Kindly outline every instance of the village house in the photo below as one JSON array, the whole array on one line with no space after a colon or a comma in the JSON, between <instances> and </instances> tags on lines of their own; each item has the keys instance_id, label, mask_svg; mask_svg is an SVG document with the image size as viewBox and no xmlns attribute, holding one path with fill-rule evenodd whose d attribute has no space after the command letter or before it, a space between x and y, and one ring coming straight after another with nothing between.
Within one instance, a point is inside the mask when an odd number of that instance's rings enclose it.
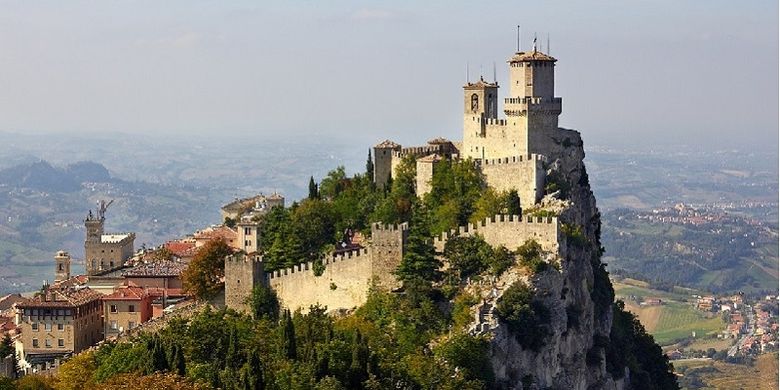
<instances>
[{"instance_id":1,"label":"village house","mask_svg":"<svg viewBox=\"0 0 780 390\"><path fill-rule=\"evenodd\" d=\"M118 288L111 294L103 297L104 337L108 339L115 337L125 331L131 330L137 326L149 320L152 316L152 302L153 298L144 288L129 286L123 286Z\"/></svg>"},{"instance_id":2,"label":"village house","mask_svg":"<svg viewBox=\"0 0 780 390\"><path fill-rule=\"evenodd\" d=\"M48 287L45 291L16 305L16 326L21 330L21 336L17 341L17 350L20 356L20 367L25 373L36 372L58 364L61 359L83 350L102 340L102 317L101 294L89 288L58 288Z\"/></svg>"}]
</instances>

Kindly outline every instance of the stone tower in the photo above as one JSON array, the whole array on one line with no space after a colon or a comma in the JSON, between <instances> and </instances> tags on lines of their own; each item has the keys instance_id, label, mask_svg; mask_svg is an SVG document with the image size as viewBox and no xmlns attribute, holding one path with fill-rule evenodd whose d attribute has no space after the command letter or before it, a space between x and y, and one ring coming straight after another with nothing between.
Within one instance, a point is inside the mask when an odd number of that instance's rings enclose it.
<instances>
[{"instance_id":1,"label":"stone tower","mask_svg":"<svg viewBox=\"0 0 780 390\"><path fill-rule=\"evenodd\" d=\"M260 223L249 220L242 219L236 226L238 235L238 244L243 251L248 254L257 253L259 249L260 231Z\"/></svg>"},{"instance_id":2,"label":"stone tower","mask_svg":"<svg viewBox=\"0 0 780 390\"><path fill-rule=\"evenodd\" d=\"M468 82L463 86L464 92L464 144L469 145L477 145L476 139L486 137L486 127L487 123L496 120L498 115L498 84L486 82L481 76L480 80L475 83ZM485 148L484 145L480 148L475 146L472 150L465 149L465 157L480 158L485 158Z\"/></svg>"},{"instance_id":3,"label":"stone tower","mask_svg":"<svg viewBox=\"0 0 780 390\"><path fill-rule=\"evenodd\" d=\"M535 45L533 50L528 52L518 52L508 60L510 80L510 96L505 98L504 111L507 117L508 126L519 129L521 137L518 154L523 156L529 154L549 155L549 146L552 142L550 136L558 129L558 118L561 113L562 99L554 95L554 70L556 59L537 50Z\"/></svg>"},{"instance_id":4,"label":"stone tower","mask_svg":"<svg viewBox=\"0 0 780 390\"><path fill-rule=\"evenodd\" d=\"M262 283L266 283L262 257L258 255L248 255L236 254L225 259L225 303L226 307L240 312L250 313L250 307L248 301L255 286Z\"/></svg>"},{"instance_id":5,"label":"stone tower","mask_svg":"<svg viewBox=\"0 0 780 390\"><path fill-rule=\"evenodd\" d=\"M70 270L71 268L71 257L68 252L60 250L57 253L55 257L55 282L59 281L63 281L69 279L71 274Z\"/></svg>"},{"instance_id":6,"label":"stone tower","mask_svg":"<svg viewBox=\"0 0 780 390\"><path fill-rule=\"evenodd\" d=\"M539 51L534 47L533 51L515 53L508 61L510 78L509 97L504 99L504 112L507 119L499 119L493 107L494 103L490 95L496 96L498 86L494 83L487 83L481 80L476 83L469 83L464 86L464 125L462 157L478 159L501 159L539 154L548 154L552 142L549 137L558 129L558 117L561 112L561 98L554 97L554 70L556 59Z\"/></svg>"},{"instance_id":7,"label":"stone tower","mask_svg":"<svg viewBox=\"0 0 780 390\"><path fill-rule=\"evenodd\" d=\"M394 225L386 226L379 223L373 223L371 230L371 240L370 251L372 266L371 275L379 287L387 290L391 290L399 287L399 283L395 277L394 272L400 263L405 252L405 247L408 234L408 224Z\"/></svg>"},{"instance_id":8,"label":"stone tower","mask_svg":"<svg viewBox=\"0 0 780 390\"><path fill-rule=\"evenodd\" d=\"M402 146L389 140L385 140L374 147L374 181L378 188L383 188L386 186L392 175L393 163L393 153L400 152Z\"/></svg>"},{"instance_id":9,"label":"stone tower","mask_svg":"<svg viewBox=\"0 0 780 390\"><path fill-rule=\"evenodd\" d=\"M426 194L430 192L432 188L431 182L437 163L442 160L442 157L437 154L432 154L427 156L417 159L416 164L416 195L421 198Z\"/></svg>"}]
</instances>

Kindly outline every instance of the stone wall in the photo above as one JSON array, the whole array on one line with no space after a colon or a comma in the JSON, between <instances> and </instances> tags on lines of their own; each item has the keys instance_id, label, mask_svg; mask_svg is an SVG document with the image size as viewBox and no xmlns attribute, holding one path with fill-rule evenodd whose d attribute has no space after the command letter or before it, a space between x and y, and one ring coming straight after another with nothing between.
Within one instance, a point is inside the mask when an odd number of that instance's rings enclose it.
<instances>
[{"instance_id":1,"label":"stone wall","mask_svg":"<svg viewBox=\"0 0 780 390\"><path fill-rule=\"evenodd\" d=\"M515 215L496 215L477 224L470 224L445 233L434 239L434 246L438 252L442 252L448 239L455 236L470 236L479 235L489 244L494 247L503 246L512 251L525 243L527 239L532 239L539 243L543 250L565 256L565 237L560 230L560 221L555 217L542 218L529 216L523 217Z\"/></svg>"},{"instance_id":2,"label":"stone wall","mask_svg":"<svg viewBox=\"0 0 780 390\"><path fill-rule=\"evenodd\" d=\"M246 301L251 295L254 286L265 282L265 276L263 270L263 264L260 256L237 255L226 258L225 263L225 304L227 307L238 311L249 312L249 306Z\"/></svg>"},{"instance_id":3,"label":"stone wall","mask_svg":"<svg viewBox=\"0 0 780 390\"><path fill-rule=\"evenodd\" d=\"M307 311L310 306L316 304L327 306L328 311L353 308L361 305L365 302L370 284L372 271L371 256L368 250L364 249L358 251L346 253L324 261L325 270L321 276L315 276L312 263L306 263L267 274L269 286L276 292L282 306L293 311L298 310Z\"/></svg>"},{"instance_id":4,"label":"stone wall","mask_svg":"<svg viewBox=\"0 0 780 390\"><path fill-rule=\"evenodd\" d=\"M543 195L546 175L544 168L544 157L540 155L527 155L494 159L488 159L480 161L480 168L486 180L488 186L498 191L505 191L516 190L520 198L522 207L528 207L540 201Z\"/></svg>"}]
</instances>

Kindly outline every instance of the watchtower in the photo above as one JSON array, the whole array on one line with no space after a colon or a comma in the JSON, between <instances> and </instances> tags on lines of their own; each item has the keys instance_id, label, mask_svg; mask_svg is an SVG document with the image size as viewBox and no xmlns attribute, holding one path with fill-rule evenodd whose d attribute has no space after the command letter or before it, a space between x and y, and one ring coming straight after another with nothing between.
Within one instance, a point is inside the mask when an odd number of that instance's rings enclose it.
<instances>
[{"instance_id":1,"label":"watchtower","mask_svg":"<svg viewBox=\"0 0 780 390\"><path fill-rule=\"evenodd\" d=\"M71 266L71 257L68 252L61 250L56 253L55 260L55 281L63 281L69 279L71 274L70 272Z\"/></svg>"},{"instance_id":2,"label":"watchtower","mask_svg":"<svg viewBox=\"0 0 780 390\"><path fill-rule=\"evenodd\" d=\"M248 255L236 254L225 258L225 305L229 308L238 311L247 313L251 312L248 300L255 286L266 283L262 257L258 255Z\"/></svg>"},{"instance_id":3,"label":"watchtower","mask_svg":"<svg viewBox=\"0 0 780 390\"><path fill-rule=\"evenodd\" d=\"M393 154L401 152L401 145L398 144L389 140L385 140L374 147L374 181L378 188L384 188L387 184L392 176Z\"/></svg>"},{"instance_id":4,"label":"watchtower","mask_svg":"<svg viewBox=\"0 0 780 390\"><path fill-rule=\"evenodd\" d=\"M395 289L398 285L394 272L403 258L405 251L406 241L408 237L408 224L404 223L400 225L384 225L377 223L373 223L371 229L371 239L370 252L372 264L372 279L375 279L379 287L389 290Z\"/></svg>"},{"instance_id":5,"label":"watchtower","mask_svg":"<svg viewBox=\"0 0 780 390\"><path fill-rule=\"evenodd\" d=\"M485 148L478 139L487 137L487 123L497 120L498 114L498 86L497 82L489 83L480 76L480 80L474 83L468 82L463 86L464 92L463 106L464 110L464 146L467 146L463 152L465 157L480 158L485 158Z\"/></svg>"},{"instance_id":6,"label":"watchtower","mask_svg":"<svg viewBox=\"0 0 780 390\"><path fill-rule=\"evenodd\" d=\"M557 59L538 50L534 44L533 50L526 52L517 52L508 60L510 81L510 96L505 98L504 111L507 117L507 123L512 131L519 131L520 137L518 145L517 155L538 154L548 155L550 150L550 135L558 129L558 118L561 113L562 99L554 95L554 69Z\"/></svg>"}]
</instances>

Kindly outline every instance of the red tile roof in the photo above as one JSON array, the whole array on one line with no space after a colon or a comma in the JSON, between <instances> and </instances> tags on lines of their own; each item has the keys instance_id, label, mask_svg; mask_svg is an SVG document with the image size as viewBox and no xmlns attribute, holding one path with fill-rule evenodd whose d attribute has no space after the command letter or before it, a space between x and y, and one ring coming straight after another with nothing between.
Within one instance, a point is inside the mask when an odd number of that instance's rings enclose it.
<instances>
[{"instance_id":1,"label":"red tile roof","mask_svg":"<svg viewBox=\"0 0 780 390\"><path fill-rule=\"evenodd\" d=\"M124 272L123 272L122 276L127 277L173 277L180 276L183 271L187 266L186 264L173 261L156 261L139 265Z\"/></svg>"},{"instance_id":2,"label":"red tile roof","mask_svg":"<svg viewBox=\"0 0 780 390\"><path fill-rule=\"evenodd\" d=\"M169 241L164 244L165 248L166 248L177 257L182 257L186 256L190 254L191 250L195 248L195 242L191 241Z\"/></svg>"},{"instance_id":3,"label":"red tile roof","mask_svg":"<svg viewBox=\"0 0 780 390\"><path fill-rule=\"evenodd\" d=\"M103 295L96 291L86 287L78 289L70 288L58 288L50 287L44 294L37 294L34 298L28 299L17 304L17 307L22 308L53 307L77 307L88 303L100 299Z\"/></svg>"},{"instance_id":4,"label":"red tile roof","mask_svg":"<svg viewBox=\"0 0 780 390\"><path fill-rule=\"evenodd\" d=\"M123 286L115 289L113 293L103 297L103 300L140 300L150 295L144 289L140 287L130 286Z\"/></svg>"}]
</instances>

